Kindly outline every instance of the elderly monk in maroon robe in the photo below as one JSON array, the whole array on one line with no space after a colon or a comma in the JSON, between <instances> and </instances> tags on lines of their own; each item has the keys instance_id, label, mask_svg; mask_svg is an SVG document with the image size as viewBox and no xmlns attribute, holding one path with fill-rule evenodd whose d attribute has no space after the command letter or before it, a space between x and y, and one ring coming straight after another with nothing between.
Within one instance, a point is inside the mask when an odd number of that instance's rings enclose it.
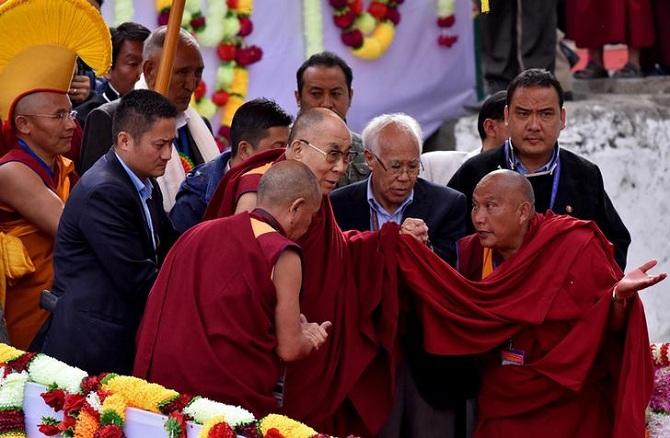
<instances>
[{"instance_id":1,"label":"elderly monk in maroon robe","mask_svg":"<svg viewBox=\"0 0 670 438\"><path fill-rule=\"evenodd\" d=\"M325 342L330 322L308 323L300 313L299 296L302 281L300 248L293 241L305 233L321 201L317 179L306 166L293 160L274 165L259 181L257 207L251 212L203 223L190 230L180 238L170 251L151 292L137 338L137 352L134 369L135 375L180 391L204 396L250 409L259 418L280 408L272 392L283 373L283 363L299 359L318 349Z\"/></svg>"},{"instance_id":2,"label":"elderly monk in maroon robe","mask_svg":"<svg viewBox=\"0 0 670 438\"><path fill-rule=\"evenodd\" d=\"M484 352L476 437L644 437L644 412L652 386L652 368L643 310L636 291L665 279L665 274L649 277L644 273L656 263L651 261L623 277L613 257L612 246L593 223L551 213L544 215L535 213L532 187L524 176L507 170L498 170L484 177L474 190L472 217L477 233L459 241L459 270L471 280L485 279L476 291L464 284L460 293L451 291L442 303L427 301L424 323L433 328L427 332L435 335L426 340L427 348L436 352L469 353ZM425 292L436 286L408 284ZM435 295L423 295L432 300Z\"/></svg>"}]
</instances>

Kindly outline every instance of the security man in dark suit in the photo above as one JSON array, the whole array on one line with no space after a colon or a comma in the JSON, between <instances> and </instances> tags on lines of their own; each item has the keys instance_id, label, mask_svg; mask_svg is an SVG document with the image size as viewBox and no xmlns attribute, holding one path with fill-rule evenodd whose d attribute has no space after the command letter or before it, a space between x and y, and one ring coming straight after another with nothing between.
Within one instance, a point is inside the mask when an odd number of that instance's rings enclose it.
<instances>
[{"instance_id":1,"label":"security man in dark suit","mask_svg":"<svg viewBox=\"0 0 670 438\"><path fill-rule=\"evenodd\" d=\"M134 90L121 99L113 121L114 145L82 178L72 192L63 212L56 237L54 260L55 274L53 292L58 298L42 352L94 374L104 372L131 373L133 364L135 336L149 292L157 275L161 259L176 238L176 233L162 207L162 196L153 178L163 174L171 153L176 130L175 125L177 110L166 98L155 92L147 90Z\"/></svg>"},{"instance_id":2,"label":"security man in dark suit","mask_svg":"<svg viewBox=\"0 0 670 438\"><path fill-rule=\"evenodd\" d=\"M537 212L543 212L549 209L559 214L568 214L577 218L594 221L614 246L616 261L623 270L626 264L627 249L631 241L630 235L605 191L602 176L598 166L582 157L559 146L558 137L566 122L566 111L563 105L563 91L561 85L551 73L538 69L531 69L523 72L512 81L507 91L507 104L505 110L505 120L511 136L501 148L481 153L465 162L447 185L465 194L471 206L474 188L483 176L496 169L510 169L525 175L533 187ZM475 232L472 223L468 221L468 233Z\"/></svg>"},{"instance_id":3,"label":"security man in dark suit","mask_svg":"<svg viewBox=\"0 0 670 438\"><path fill-rule=\"evenodd\" d=\"M456 262L456 241L465 235L466 200L464 195L452 189L436 185L419 178L422 135L418 123L407 114L386 114L373 119L362 133L365 149L365 157L371 172L369 179L334 190L330 196L336 219L342 230L376 230L389 221L400 223L407 218L421 218L428 227L429 243L437 255L452 265ZM472 362L467 359L436 357L423 352L421 327L409 310L404 321L403 346L405 358L399 370L394 405L390 418L379 436L383 438L418 436L429 438L463 436L465 427L465 399L474 396L478 380Z\"/></svg>"}]
</instances>

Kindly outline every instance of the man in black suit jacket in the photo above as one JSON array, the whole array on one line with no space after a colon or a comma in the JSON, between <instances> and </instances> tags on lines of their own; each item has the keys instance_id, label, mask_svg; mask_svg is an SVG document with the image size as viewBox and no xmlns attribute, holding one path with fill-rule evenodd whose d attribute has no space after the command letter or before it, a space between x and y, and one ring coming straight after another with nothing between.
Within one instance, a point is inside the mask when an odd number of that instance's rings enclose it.
<instances>
[{"instance_id":1,"label":"man in black suit jacket","mask_svg":"<svg viewBox=\"0 0 670 438\"><path fill-rule=\"evenodd\" d=\"M421 132L417 121L404 114L385 114L372 120L363 132L366 160L371 172L369 179L334 190L330 195L335 217L342 230L376 230L389 221L400 223L407 218L421 218L428 227L429 242L436 254L454 266L456 259L456 241L465 235L466 204L464 195L452 189L433 184L417 177L420 170ZM406 436L437 437L462 436L465 419L465 398L474 395L474 390L466 394L463 382L476 384L477 379L471 372L474 368L469 360L437 357L423 353L420 323L407 311L403 345L406 361L399 369L396 398L391 416L379 437L386 438Z\"/></svg>"},{"instance_id":2,"label":"man in black suit jacket","mask_svg":"<svg viewBox=\"0 0 670 438\"><path fill-rule=\"evenodd\" d=\"M55 268L54 295L59 296L42 352L94 374L104 372L130 373L133 365L135 336L149 291L157 275L161 259L177 236L162 206L161 194L152 178L162 175L170 155L175 133L176 108L160 94L146 90L134 90L122 98L114 120L115 146L79 180L64 208L56 238L54 261Z\"/></svg>"},{"instance_id":3,"label":"man in black suit jacket","mask_svg":"<svg viewBox=\"0 0 670 438\"><path fill-rule=\"evenodd\" d=\"M510 169L526 175L533 187L537 211L542 213L549 209L559 214L568 214L577 218L594 221L614 246L616 262L625 270L627 250L631 240L630 235L605 191L601 172L596 165L572 152L560 148L558 141L560 131L565 127L566 113L563 104L563 92L560 84L551 73L537 69L531 69L522 73L511 83L507 93L507 105L505 109L505 120L510 132L510 137L503 147L482 153L465 162L447 185L465 194L468 199L468 205L472 205L472 194L477 183L487 174L496 169ZM475 232L472 222L468 220L468 233Z\"/></svg>"}]
</instances>

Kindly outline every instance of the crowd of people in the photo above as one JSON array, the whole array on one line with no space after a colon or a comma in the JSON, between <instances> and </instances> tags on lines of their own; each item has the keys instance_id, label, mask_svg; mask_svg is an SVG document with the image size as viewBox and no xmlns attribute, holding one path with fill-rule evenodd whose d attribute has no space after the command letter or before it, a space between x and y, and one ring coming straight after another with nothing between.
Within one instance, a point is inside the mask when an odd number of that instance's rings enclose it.
<instances>
[{"instance_id":1,"label":"crowd of people","mask_svg":"<svg viewBox=\"0 0 670 438\"><path fill-rule=\"evenodd\" d=\"M0 65L0 110L4 146L0 160L0 280L6 330L2 340L17 347L45 353L92 374L111 372L134 375L172 388L248 408L257 416L280 411L330 434L390 437L542 436L549 437L644 437L644 411L651 393L652 377L644 312L637 292L666 278L648 273L654 260L624 274L631 237L604 188L601 169L584 158L561 147L559 137L566 120L563 88L547 69L518 66L483 104L477 121L482 148L457 159L440 182L423 179L422 132L418 121L403 112L374 117L359 135L347 127L354 71L333 52L316 53L296 68L296 118L268 98L248 100L233 116L229 147L220 153L208 122L188 105L205 69L197 40L183 29L178 34L172 74L165 97L154 90L168 30L126 23L108 31L94 1L9 2L0 8L0 37L23 42ZM22 24L7 21L42 13L63 34L43 35L36 42L18 38ZM87 39L62 37L78 30L61 21L86 16ZM107 70L106 82L98 87L87 72Z\"/></svg>"}]
</instances>

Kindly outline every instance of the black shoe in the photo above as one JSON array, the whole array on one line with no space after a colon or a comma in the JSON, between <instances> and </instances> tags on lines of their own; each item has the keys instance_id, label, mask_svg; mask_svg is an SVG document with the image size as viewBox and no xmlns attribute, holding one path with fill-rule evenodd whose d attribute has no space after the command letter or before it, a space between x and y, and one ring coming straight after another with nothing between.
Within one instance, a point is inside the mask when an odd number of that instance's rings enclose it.
<instances>
[{"instance_id":1,"label":"black shoe","mask_svg":"<svg viewBox=\"0 0 670 438\"><path fill-rule=\"evenodd\" d=\"M622 68L618 70L613 74L613 78L618 79L626 79L641 78L642 74L639 67L629 62L629 63L625 64Z\"/></svg>"},{"instance_id":2,"label":"black shoe","mask_svg":"<svg viewBox=\"0 0 670 438\"><path fill-rule=\"evenodd\" d=\"M602 65L598 64L593 61L589 61L587 65L584 69L576 71L573 75L575 79L595 79L608 78L609 76L607 71Z\"/></svg>"},{"instance_id":3,"label":"black shoe","mask_svg":"<svg viewBox=\"0 0 670 438\"><path fill-rule=\"evenodd\" d=\"M578 63L580 59L579 55L567 45L564 41L559 41L559 48L568 61L570 68L574 67Z\"/></svg>"}]
</instances>

